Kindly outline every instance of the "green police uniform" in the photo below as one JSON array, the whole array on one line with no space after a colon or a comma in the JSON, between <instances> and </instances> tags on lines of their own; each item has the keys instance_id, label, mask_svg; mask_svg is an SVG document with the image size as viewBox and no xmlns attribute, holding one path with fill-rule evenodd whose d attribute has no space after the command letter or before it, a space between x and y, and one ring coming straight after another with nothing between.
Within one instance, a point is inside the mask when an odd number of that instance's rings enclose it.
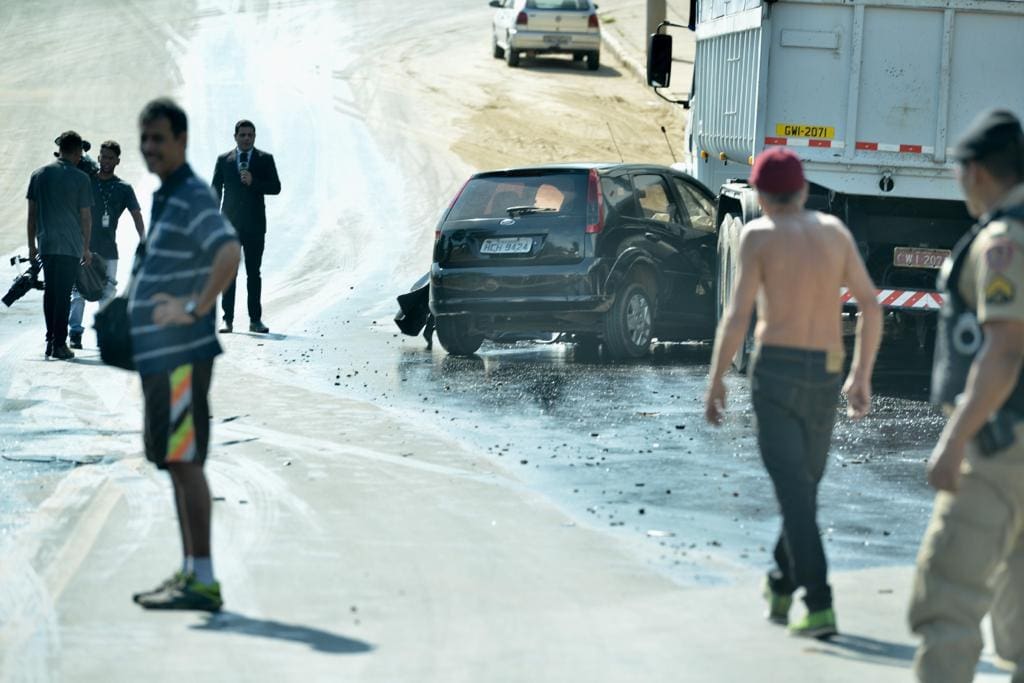
<instances>
[{"instance_id":1,"label":"green police uniform","mask_svg":"<svg viewBox=\"0 0 1024 683\"><path fill-rule=\"evenodd\" d=\"M976 440L969 445L957 493L941 492L936 497L933 514L919 553L910 613L910 628L924 639L914 666L919 681L965 683L972 680L983 645L980 624L987 612L991 616L997 655L1017 667L1012 683L1024 683L1024 422L1017 422L1014 430L1017 440L1009 447L991 454L981 454ZM957 288L967 308L976 313L978 323L1009 320L1024 321L1024 221L1007 217L985 225L971 245L957 282L949 284ZM1024 184L1015 187L1000 206L1024 206Z\"/></svg>"}]
</instances>

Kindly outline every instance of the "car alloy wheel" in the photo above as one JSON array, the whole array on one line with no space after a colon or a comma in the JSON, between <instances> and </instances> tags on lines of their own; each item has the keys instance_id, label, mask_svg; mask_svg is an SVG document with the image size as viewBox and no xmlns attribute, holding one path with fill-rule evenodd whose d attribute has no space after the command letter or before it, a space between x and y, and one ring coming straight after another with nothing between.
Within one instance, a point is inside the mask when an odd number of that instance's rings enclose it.
<instances>
[{"instance_id":1,"label":"car alloy wheel","mask_svg":"<svg viewBox=\"0 0 1024 683\"><path fill-rule=\"evenodd\" d=\"M627 303L626 312L627 331L631 342L638 347L644 346L650 342L652 323L649 302L643 292L634 292Z\"/></svg>"},{"instance_id":2,"label":"car alloy wheel","mask_svg":"<svg viewBox=\"0 0 1024 683\"><path fill-rule=\"evenodd\" d=\"M634 281L619 290L616 301L606 316L604 326L605 349L609 357L614 360L622 360L642 357L648 353L653 334L653 294L649 291L650 287L641 281Z\"/></svg>"}]
</instances>

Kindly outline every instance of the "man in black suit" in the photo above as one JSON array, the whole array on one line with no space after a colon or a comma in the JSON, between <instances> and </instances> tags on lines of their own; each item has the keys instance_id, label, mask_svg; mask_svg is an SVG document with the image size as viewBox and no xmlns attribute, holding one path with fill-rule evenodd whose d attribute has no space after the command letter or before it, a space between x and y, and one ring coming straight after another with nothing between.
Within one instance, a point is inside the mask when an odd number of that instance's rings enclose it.
<instances>
[{"instance_id":1,"label":"man in black suit","mask_svg":"<svg viewBox=\"0 0 1024 683\"><path fill-rule=\"evenodd\" d=\"M251 332L266 333L270 330L262 321L260 268L265 245L266 219L264 196L280 194L281 186L272 154L254 148L255 126L250 120L239 120L235 126L236 148L218 157L211 185L222 200L221 210L236 230L242 246L247 280L248 308ZM233 331L235 285L233 281L222 295L224 327L219 331L229 333Z\"/></svg>"}]
</instances>

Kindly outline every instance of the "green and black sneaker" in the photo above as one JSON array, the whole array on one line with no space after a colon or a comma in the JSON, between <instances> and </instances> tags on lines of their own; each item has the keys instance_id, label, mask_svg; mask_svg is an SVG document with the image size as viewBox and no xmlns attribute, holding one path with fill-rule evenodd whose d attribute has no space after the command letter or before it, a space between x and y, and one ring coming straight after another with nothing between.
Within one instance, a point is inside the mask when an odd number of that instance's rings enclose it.
<instances>
[{"instance_id":1,"label":"green and black sneaker","mask_svg":"<svg viewBox=\"0 0 1024 683\"><path fill-rule=\"evenodd\" d=\"M838 634L835 612L832 608L808 613L803 619L789 627L790 634L796 636L814 638L825 640Z\"/></svg>"},{"instance_id":2,"label":"green and black sneaker","mask_svg":"<svg viewBox=\"0 0 1024 683\"><path fill-rule=\"evenodd\" d=\"M172 587L180 585L184 585L190 575L180 570L175 572L172 576L166 579L155 588L147 591L144 591L133 594L132 598L134 602L139 603L142 598L160 593Z\"/></svg>"},{"instance_id":3,"label":"green and black sneaker","mask_svg":"<svg viewBox=\"0 0 1024 683\"><path fill-rule=\"evenodd\" d=\"M203 583L198 582L194 575L189 575L183 583L172 585L159 592L140 597L136 602L146 609L163 610L197 610L213 612L219 611L224 603L221 597L219 582Z\"/></svg>"},{"instance_id":4,"label":"green and black sneaker","mask_svg":"<svg viewBox=\"0 0 1024 683\"><path fill-rule=\"evenodd\" d=\"M774 592L766 578L763 590L763 595L768 603L768 610L766 617L770 622L782 625L788 624L788 615L793 602L792 594L788 595Z\"/></svg>"}]
</instances>

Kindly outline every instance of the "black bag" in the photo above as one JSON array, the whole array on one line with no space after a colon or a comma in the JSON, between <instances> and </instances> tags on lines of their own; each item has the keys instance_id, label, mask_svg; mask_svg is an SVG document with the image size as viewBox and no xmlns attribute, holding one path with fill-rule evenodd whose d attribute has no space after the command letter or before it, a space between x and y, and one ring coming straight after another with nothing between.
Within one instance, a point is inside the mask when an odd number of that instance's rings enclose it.
<instances>
[{"instance_id":1,"label":"black bag","mask_svg":"<svg viewBox=\"0 0 1024 683\"><path fill-rule=\"evenodd\" d=\"M132 271L132 278L125 293L114 298L100 309L95 316L94 328L97 334L97 342L102 360L105 364L127 370L135 370L131 334L131 323L128 307L129 294L135 277L140 269L146 253L146 243L140 243L136 250Z\"/></svg>"},{"instance_id":2,"label":"black bag","mask_svg":"<svg viewBox=\"0 0 1024 683\"><path fill-rule=\"evenodd\" d=\"M130 317L128 311L128 299L127 295L116 296L96 313L94 327L102 361L108 365L128 370L136 370L133 360Z\"/></svg>"},{"instance_id":3,"label":"black bag","mask_svg":"<svg viewBox=\"0 0 1024 683\"><path fill-rule=\"evenodd\" d=\"M90 265L80 264L76 282L76 287L80 295L86 300L92 302L99 301L107 284L107 267L105 258L93 253Z\"/></svg>"}]
</instances>

